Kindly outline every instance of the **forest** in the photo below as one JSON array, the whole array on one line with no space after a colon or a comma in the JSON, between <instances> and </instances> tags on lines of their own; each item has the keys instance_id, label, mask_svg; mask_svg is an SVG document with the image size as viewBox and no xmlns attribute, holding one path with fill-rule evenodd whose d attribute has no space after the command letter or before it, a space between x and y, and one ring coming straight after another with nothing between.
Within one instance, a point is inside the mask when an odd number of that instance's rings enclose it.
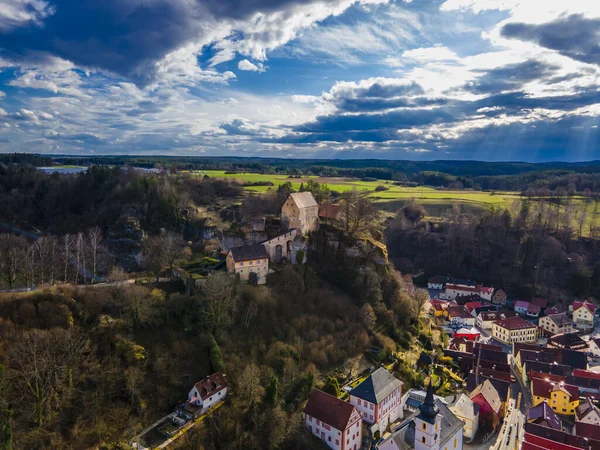
<instances>
[{"instance_id":1,"label":"forest","mask_svg":"<svg viewBox=\"0 0 600 450\"><path fill-rule=\"evenodd\" d=\"M276 214L290 190L289 184L246 203L242 187L234 183L177 174L147 174L124 167L93 167L84 173L64 175L40 173L30 161L23 164L11 162L0 165L0 222L0 275L5 292L0 294L0 449L127 449L132 436L172 410L196 381L218 369L226 372L233 394L226 405L176 443L181 448L216 449L321 449L323 444L303 431L301 417L303 404L314 385L327 388L329 380L356 375L366 351L374 346L379 352L371 356L371 365L386 360L399 349L419 348L430 336L417 319L424 293L410 290L392 266L368 265L326 245L323 234L315 235L308 265L283 267L269 277L267 286L242 285L236 277L221 272L208 277L202 287L186 294L181 282L158 276L178 264L217 254L217 246L183 240L187 230L209 213L226 234L242 231L224 212L238 211L243 215ZM127 273L109 244L123 224L133 224L131 234L139 237L143 262L136 273ZM366 197L353 192L342 199L348 202L346 227L348 235L363 232L378 212ZM406 383L423 383L408 361L398 367ZM144 283L103 285L98 282L124 279L146 275ZM325 187L312 183L307 186L320 198L329 196ZM23 287L33 288L28 293L10 290ZM361 216L352 214L358 204Z\"/></svg>"},{"instance_id":2,"label":"forest","mask_svg":"<svg viewBox=\"0 0 600 450\"><path fill-rule=\"evenodd\" d=\"M455 189L525 191L529 188L554 190L560 187L570 192L600 192L600 161L577 163L556 162L546 163L503 162L465 161L346 160L336 159L329 160L227 157L129 156L107 156L85 157L9 154L0 156L0 163L20 162L38 166L57 164L90 166L95 165L133 166L148 168L160 167L172 170L200 170L204 169L264 173L280 173L302 175L332 176L389 180L408 185L425 185Z\"/></svg>"}]
</instances>

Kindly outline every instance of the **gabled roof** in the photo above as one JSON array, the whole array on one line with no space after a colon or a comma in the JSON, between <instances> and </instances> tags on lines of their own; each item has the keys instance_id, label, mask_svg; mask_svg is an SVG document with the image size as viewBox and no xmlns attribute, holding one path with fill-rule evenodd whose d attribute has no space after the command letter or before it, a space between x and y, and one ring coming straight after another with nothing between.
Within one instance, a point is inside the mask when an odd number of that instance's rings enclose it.
<instances>
[{"instance_id":1,"label":"gabled roof","mask_svg":"<svg viewBox=\"0 0 600 450\"><path fill-rule=\"evenodd\" d=\"M304 413L311 416L340 431L344 431L347 427L355 407L349 403L339 399L331 395L317 389L313 389L305 408Z\"/></svg>"},{"instance_id":2,"label":"gabled roof","mask_svg":"<svg viewBox=\"0 0 600 450\"><path fill-rule=\"evenodd\" d=\"M517 308L528 309L530 305L530 303L526 301L517 300L514 305L514 308L517 309Z\"/></svg>"},{"instance_id":3,"label":"gabled roof","mask_svg":"<svg viewBox=\"0 0 600 450\"><path fill-rule=\"evenodd\" d=\"M569 349L574 348L582 348L587 346L587 343L581 338L577 332L570 332L568 333L563 333L554 335L549 338L548 342L561 347Z\"/></svg>"},{"instance_id":4,"label":"gabled roof","mask_svg":"<svg viewBox=\"0 0 600 450\"><path fill-rule=\"evenodd\" d=\"M516 330L532 328L536 328L535 325L519 317L513 317L494 322L499 326L505 329L512 330Z\"/></svg>"},{"instance_id":5,"label":"gabled roof","mask_svg":"<svg viewBox=\"0 0 600 450\"><path fill-rule=\"evenodd\" d=\"M577 386L570 385L562 382L558 383L553 382L538 378L532 378L531 382L533 395L536 396L546 398L550 398L551 392L560 391L568 395L571 399L571 401L578 400L579 398L579 391Z\"/></svg>"},{"instance_id":6,"label":"gabled roof","mask_svg":"<svg viewBox=\"0 0 600 450\"><path fill-rule=\"evenodd\" d=\"M450 407L451 410L459 414L464 417L476 417L479 413L479 406L472 401L466 394L461 394L457 401L452 405Z\"/></svg>"},{"instance_id":7,"label":"gabled roof","mask_svg":"<svg viewBox=\"0 0 600 450\"><path fill-rule=\"evenodd\" d=\"M354 396L375 404L379 404L384 399L390 395L396 388L400 387L403 383L397 379L384 368L379 368L349 393Z\"/></svg>"},{"instance_id":8,"label":"gabled roof","mask_svg":"<svg viewBox=\"0 0 600 450\"><path fill-rule=\"evenodd\" d=\"M565 314L567 313L560 313L556 314L552 314L545 316L547 317L558 326L562 326L566 325L571 324L573 323L571 319Z\"/></svg>"},{"instance_id":9,"label":"gabled roof","mask_svg":"<svg viewBox=\"0 0 600 450\"><path fill-rule=\"evenodd\" d=\"M311 192L305 191L307 192L303 192L291 193L289 196L294 202L299 209L309 207L318 206L318 205Z\"/></svg>"},{"instance_id":10,"label":"gabled roof","mask_svg":"<svg viewBox=\"0 0 600 450\"><path fill-rule=\"evenodd\" d=\"M268 253L263 244L257 244L255 245L249 245L231 248L230 251L235 262L237 262L268 258Z\"/></svg>"},{"instance_id":11,"label":"gabled roof","mask_svg":"<svg viewBox=\"0 0 600 450\"><path fill-rule=\"evenodd\" d=\"M480 395L483 397L493 411L497 414L499 414L502 405L502 401L496 389L493 385L491 381L486 379L483 383L476 387L470 395L471 400Z\"/></svg>"},{"instance_id":12,"label":"gabled roof","mask_svg":"<svg viewBox=\"0 0 600 450\"><path fill-rule=\"evenodd\" d=\"M594 341L594 343L599 349L600 347L600 338L594 338L594 339L590 341L590 345L592 341L593 343Z\"/></svg>"},{"instance_id":13,"label":"gabled roof","mask_svg":"<svg viewBox=\"0 0 600 450\"><path fill-rule=\"evenodd\" d=\"M533 304L530 304L527 310L527 314L529 314L538 315L541 311L541 307L537 305Z\"/></svg>"},{"instance_id":14,"label":"gabled roof","mask_svg":"<svg viewBox=\"0 0 600 450\"><path fill-rule=\"evenodd\" d=\"M552 428L558 430L562 430L562 423L560 419L548 404L545 401L530 409L527 414L527 421L535 421L535 423L545 422Z\"/></svg>"},{"instance_id":15,"label":"gabled roof","mask_svg":"<svg viewBox=\"0 0 600 450\"><path fill-rule=\"evenodd\" d=\"M450 319L451 318L473 318L473 316L472 315L468 313L464 306L450 306L448 310Z\"/></svg>"},{"instance_id":16,"label":"gabled roof","mask_svg":"<svg viewBox=\"0 0 600 450\"><path fill-rule=\"evenodd\" d=\"M580 302L582 301L575 301L573 304L573 311L576 311L581 308L584 307L589 310L592 314L594 314L597 307L591 303L586 301Z\"/></svg>"},{"instance_id":17,"label":"gabled roof","mask_svg":"<svg viewBox=\"0 0 600 450\"><path fill-rule=\"evenodd\" d=\"M576 421L580 421L584 419L591 414L595 414L596 416L600 418L600 412L596 406L593 403L589 397L584 399L576 409Z\"/></svg>"},{"instance_id":18,"label":"gabled roof","mask_svg":"<svg viewBox=\"0 0 600 450\"><path fill-rule=\"evenodd\" d=\"M203 400L215 394L228 386L224 376L221 372L217 372L208 376L194 385L200 396Z\"/></svg>"}]
</instances>

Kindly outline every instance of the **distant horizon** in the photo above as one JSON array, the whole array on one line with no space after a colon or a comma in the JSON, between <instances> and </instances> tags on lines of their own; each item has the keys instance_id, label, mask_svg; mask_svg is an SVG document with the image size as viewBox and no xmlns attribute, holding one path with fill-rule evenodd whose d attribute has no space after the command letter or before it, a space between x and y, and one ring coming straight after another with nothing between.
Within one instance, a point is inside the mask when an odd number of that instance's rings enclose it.
<instances>
[{"instance_id":1,"label":"distant horizon","mask_svg":"<svg viewBox=\"0 0 600 450\"><path fill-rule=\"evenodd\" d=\"M313 157L301 158L295 157L275 156L211 155L180 155L158 154L96 154L92 155L88 154L54 154L15 152L0 152L0 154L30 154L43 157L56 158L102 158L106 157L127 158L191 158L208 159L212 158L219 159L254 159L273 160L316 161L383 161L417 163L438 162L466 163L471 162L479 162L489 164L530 164L534 165L555 164L582 165L591 165L600 164L600 159L580 161L551 160L549 161L536 161L514 160L508 161L465 159L401 159L368 157L360 158Z\"/></svg>"}]
</instances>

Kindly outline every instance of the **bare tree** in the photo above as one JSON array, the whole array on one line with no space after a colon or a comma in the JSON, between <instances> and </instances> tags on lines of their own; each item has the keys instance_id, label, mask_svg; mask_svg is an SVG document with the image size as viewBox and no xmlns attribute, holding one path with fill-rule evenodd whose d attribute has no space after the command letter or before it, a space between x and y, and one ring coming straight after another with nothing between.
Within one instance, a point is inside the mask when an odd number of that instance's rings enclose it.
<instances>
[{"instance_id":1,"label":"bare tree","mask_svg":"<svg viewBox=\"0 0 600 450\"><path fill-rule=\"evenodd\" d=\"M69 234L65 234L62 238L62 252L64 260L64 283L66 284L68 280L68 268L70 263L71 255L73 248L74 241L72 236Z\"/></svg>"},{"instance_id":2,"label":"bare tree","mask_svg":"<svg viewBox=\"0 0 600 450\"><path fill-rule=\"evenodd\" d=\"M92 283L95 283L97 273L98 265L99 249L103 239L102 234L100 228L96 226L88 231L88 239L90 246L92 261Z\"/></svg>"},{"instance_id":3,"label":"bare tree","mask_svg":"<svg viewBox=\"0 0 600 450\"><path fill-rule=\"evenodd\" d=\"M218 273L207 278L202 291L201 311L200 312L204 325L214 334L219 328L230 325L233 321L237 308L240 297L240 292L239 285L235 277L224 273Z\"/></svg>"},{"instance_id":4,"label":"bare tree","mask_svg":"<svg viewBox=\"0 0 600 450\"><path fill-rule=\"evenodd\" d=\"M145 242L144 254L146 265L156 276L158 281L160 271L165 268L173 269L177 260L182 259L186 254L186 249L185 242L180 235L170 232L164 232L159 235L150 238Z\"/></svg>"},{"instance_id":5,"label":"bare tree","mask_svg":"<svg viewBox=\"0 0 600 450\"><path fill-rule=\"evenodd\" d=\"M340 211L338 216L342 223L345 231L351 236L361 233L371 231L378 223L379 212L368 197L368 191L360 191L356 190L342 194L342 199L340 203Z\"/></svg>"},{"instance_id":6,"label":"bare tree","mask_svg":"<svg viewBox=\"0 0 600 450\"><path fill-rule=\"evenodd\" d=\"M9 288L13 288L22 270L22 261L26 250L27 244L24 238L15 236L11 234L0 234L0 275L4 281L8 284Z\"/></svg>"}]
</instances>

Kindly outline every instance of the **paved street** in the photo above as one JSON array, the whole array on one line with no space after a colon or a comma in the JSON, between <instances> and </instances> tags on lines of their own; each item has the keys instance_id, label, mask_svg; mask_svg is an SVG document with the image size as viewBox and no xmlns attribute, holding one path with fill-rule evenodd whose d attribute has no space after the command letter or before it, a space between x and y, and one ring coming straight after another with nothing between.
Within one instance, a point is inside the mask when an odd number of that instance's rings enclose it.
<instances>
[{"instance_id":1,"label":"paved street","mask_svg":"<svg viewBox=\"0 0 600 450\"><path fill-rule=\"evenodd\" d=\"M517 406L518 400L511 398L509 401L508 412L498 436L495 445L490 447L491 450L514 450L518 448L518 444L522 438L525 419L525 416Z\"/></svg>"}]
</instances>

